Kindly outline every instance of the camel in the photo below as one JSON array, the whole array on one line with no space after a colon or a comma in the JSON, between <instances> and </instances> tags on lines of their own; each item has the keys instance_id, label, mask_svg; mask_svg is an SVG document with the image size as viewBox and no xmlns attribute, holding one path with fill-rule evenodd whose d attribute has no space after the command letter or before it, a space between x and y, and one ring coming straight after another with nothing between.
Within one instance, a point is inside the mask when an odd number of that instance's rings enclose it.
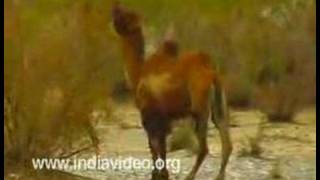
<instances>
[{"instance_id":1,"label":"camel","mask_svg":"<svg viewBox=\"0 0 320 180\"><path fill-rule=\"evenodd\" d=\"M142 25L140 16L135 12L123 6L122 4L115 2L112 7L112 16L114 28L119 38L123 54L124 64L126 74L129 88L134 96L135 104L139 111L141 116L142 124L147 136L153 162L160 158L165 161L166 159L166 138L170 134L173 122L178 119L187 117L191 117L195 124L195 132L199 145L199 150L196 161L186 179L190 180L195 178L196 174L205 158L208 153L207 134L209 116L219 132L222 146L221 150L222 158L219 172L216 179L220 180L224 179L225 171L232 149L232 144L229 131L228 112L226 102L226 97L224 92L221 78L215 69L210 63L210 58L208 54L200 51L193 51L180 52L177 42L169 39L165 40L155 52L148 57L145 57L144 46L144 36L142 30ZM165 180L169 179L169 174L166 166L159 170L155 168L152 172L152 180Z\"/></svg>"}]
</instances>

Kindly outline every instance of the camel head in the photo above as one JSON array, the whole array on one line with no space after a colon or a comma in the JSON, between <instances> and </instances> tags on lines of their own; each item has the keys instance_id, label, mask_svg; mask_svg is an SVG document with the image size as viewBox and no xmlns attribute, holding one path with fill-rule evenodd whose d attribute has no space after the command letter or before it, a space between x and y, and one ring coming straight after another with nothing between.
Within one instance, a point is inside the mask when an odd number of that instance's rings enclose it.
<instances>
[{"instance_id":1,"label":"camel head","mask_svg":"<svg viewBox=\"0 0 320 180\"><path fill-rule=\"evenodd\" d=\"M117 1L113 3L112 12L113 23L116 31L119 35L126 36L137 33L137 32L141 31L141 22L139 15L133 11L130 10L124 7Z\"/></svg>"}]
</instances>

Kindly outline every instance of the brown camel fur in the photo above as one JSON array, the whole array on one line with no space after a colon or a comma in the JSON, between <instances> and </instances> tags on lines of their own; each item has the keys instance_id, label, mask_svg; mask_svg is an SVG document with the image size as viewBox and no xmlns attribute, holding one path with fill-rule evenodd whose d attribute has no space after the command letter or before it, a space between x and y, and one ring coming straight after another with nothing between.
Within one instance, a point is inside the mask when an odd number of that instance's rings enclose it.
<instances>
[{"instance_id":1,"label":"brown camel fur","mask_svg":"<svg viewBox=\"0 0 320 180\"><path fill-rule=\"evenodd\" d=\"M225 169L230 155L232 151L232 144L230 138L228 126L228 115L225 97L219 75L214 70L210 64L210 58L206 53L200 52L186 52L180 53L176 42L168 40L164 42L156 52L149 57L145 59L144 48L144 37L142 31L141 19L136 13L124 7L118 3L114 3L112 10L113 22L116 31L120 38L125 64L125 68L128 78L128 83L134 95L136 105L140 112L143 126L147 134L152 157L154 161L159 158L166 160L166 138L171 130L172 122L177 119L189 116L195 121L195 133L199 143L200 149L197 156L196 162L186 179L194 179L199 168L208 152L207 141L207 124L211 111L211 119L219 131L222 144L222 158L220 170L216 179L224 179ZM152 173L152 179L168 179L169 175L166 167L160 170L154 169Z\"/></svg>"}]
</instances>

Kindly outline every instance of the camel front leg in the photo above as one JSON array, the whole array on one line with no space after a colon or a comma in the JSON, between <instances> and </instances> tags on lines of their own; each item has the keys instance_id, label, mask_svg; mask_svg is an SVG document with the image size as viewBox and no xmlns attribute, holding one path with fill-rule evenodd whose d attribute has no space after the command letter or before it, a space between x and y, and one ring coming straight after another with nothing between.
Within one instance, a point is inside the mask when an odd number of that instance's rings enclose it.
<instances>
[{"instance_id":1,"label":"camel front leg","mask_svg":"<svg viewBox=\"0 0 320 180\"><path fill-rule=\"evenodd\" d=\"M154 168L152 172L152 180L168 180L169 178L168 169L167 171L166 164L166 139L164 135L158 136L152 135L154 136L148 135L150 151L151 151L153 163ZM159 168L159 164L157 163L163 163L163 165L162 169L157 169L158 166ZM158 162L161 161L163 162Z\"/></svg>"}]
</instances>

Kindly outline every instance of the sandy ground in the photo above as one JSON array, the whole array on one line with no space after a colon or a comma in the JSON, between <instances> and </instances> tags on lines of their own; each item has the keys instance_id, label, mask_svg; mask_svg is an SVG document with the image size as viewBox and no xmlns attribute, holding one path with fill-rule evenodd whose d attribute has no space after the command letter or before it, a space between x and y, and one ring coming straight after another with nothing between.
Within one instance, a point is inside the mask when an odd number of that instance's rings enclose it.
<instances>
[{"instance_id":1,"label":"sandy ground","mask_svg":"<svg viewBox=\"0 0 320 180\"><path fill-rule=\"evenodd\" d=\"M227 169L226 180L262 180L274 179L274 174L280 174L280 179L295 180L311 180L316 179L316 111L312 108L303 111L296 116L295 123L269 123L265 122L263 114L253 110L247 111L241 111L233 110L231 113L231 120L232 124L231 133L234 149ZM101 158L107 158L126 157L145 158L149 159L150 156L145 133L141 127L139 114L136 109L132 104L120 105L114 105L113 113L114 123L109 123L99 122L96 127L102 142L101 149L102 149ZM198 180L214 179L219 168L220 158L220 143L218 133L213 125L210 123L208 140L210 149L210 153L196 176ZM94 179L108 179L112 180L131 179L150 179L150 170L119 171L111 170L88 170L86 171L70 171L71 173ZM180 160L181 164L181 171L178 173L171 173L171 179L183 179L190 170L195 160L195 155L183 150L168 153L168 158L176 158ZM258 140L262 150L262 152L259 158L244 154L244 149L249 149L248 140L251 137L256 137L258 126L263 127L262 138ZM94 152L87 152L76 155L75 158L88 158L93 156Z\"/></svg>"}]
</instances>

